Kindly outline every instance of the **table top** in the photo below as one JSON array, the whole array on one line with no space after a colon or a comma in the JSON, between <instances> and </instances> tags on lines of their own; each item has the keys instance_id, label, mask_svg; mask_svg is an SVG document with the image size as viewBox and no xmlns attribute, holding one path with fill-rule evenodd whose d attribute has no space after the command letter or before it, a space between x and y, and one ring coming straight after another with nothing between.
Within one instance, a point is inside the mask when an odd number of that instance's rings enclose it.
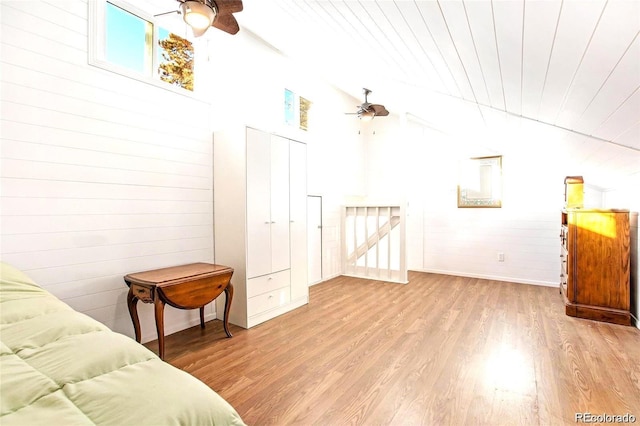
<instances>
[{"instance_id":1,"label":"table top","mask_svg":"<svg viewBox=\"0 0 640 426\"><path fill-rule=\"evenodd\" d=\"M190 264L176 266L146 271L129 274L123 278L128 283L132 283L152 285L160 287L212 276L228 273L233 273L233 269L227 266L207 263L194 263Z\"/></svg>"}]
</instances>

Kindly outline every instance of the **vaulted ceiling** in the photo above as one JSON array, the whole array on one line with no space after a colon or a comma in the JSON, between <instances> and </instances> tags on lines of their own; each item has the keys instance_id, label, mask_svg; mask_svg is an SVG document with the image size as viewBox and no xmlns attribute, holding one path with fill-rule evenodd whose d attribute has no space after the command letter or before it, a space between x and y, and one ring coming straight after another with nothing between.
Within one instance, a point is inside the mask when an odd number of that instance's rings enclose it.
<instances>
[{"instance_id":1,"label":"vaulted ceiling","mask_svg":"<svg viewBox=\"0 0 640 426\"><path fill-rule=\"evenodd\" d=\"M243 25L288 55L314 62L333 81L356 97L361 97L361 87L373 89L372 99L397 104L397 108L430 121L430 110L425 110L425 100L450 98L478 105L475 112L481 121L486 107L558 126L640 150L640 1L546 1L504 0L493 1L329 0L246 0L244 15L240 15Z\"/></svg>"},{"instance_id":2,"label":"vaulted ceiling","mask_svg":"<svg viewBox=\"0 0 640 426\"><path fill-rule=\"evenodd\" d=\"M253 33L293 59L306 62L320 76L358 99L362 99L362 87L373 89L368 101L383 104L394 114L407 114L437 129L455 132L494 124L497 118L502 121L511 119L548 124L555 130L562 129L593 147L589 149L592 162L598 163L598 152L608 161L619 157L623 173L638 174L640 168L640 0L333 0L244 0L244 11L236 15L242 29Z\"/></svg>"}]
</instances>

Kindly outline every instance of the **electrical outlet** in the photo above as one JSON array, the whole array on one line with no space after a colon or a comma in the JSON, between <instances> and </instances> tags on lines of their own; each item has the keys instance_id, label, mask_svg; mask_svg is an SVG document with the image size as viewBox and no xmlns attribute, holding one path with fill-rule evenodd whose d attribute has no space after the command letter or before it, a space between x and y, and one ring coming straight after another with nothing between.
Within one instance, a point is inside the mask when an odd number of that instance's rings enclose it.
<instances>
[{"instance_id":1,"label":"electrical outlet","mask_svg":"<svg viewBox=\"0 0 640 426\"><path fill-rule=\"evenodd\" d=\"M502 252L498 252L497 256L497 260L500 262L504 262L504 253Z\"/></svg>"}]
</instances>

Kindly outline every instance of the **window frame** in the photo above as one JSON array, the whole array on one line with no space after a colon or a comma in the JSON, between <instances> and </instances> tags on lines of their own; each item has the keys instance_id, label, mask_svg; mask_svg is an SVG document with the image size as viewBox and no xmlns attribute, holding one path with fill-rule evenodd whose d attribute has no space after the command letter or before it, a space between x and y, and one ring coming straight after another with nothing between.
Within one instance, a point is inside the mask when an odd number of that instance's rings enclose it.
<instances>
[{"instance_id":1,"label":"window frame","mask_svg":"<svg viewBox=\"0 0 640 426\"><path fill-rule=\"evenodd\" d=\"M89 0L88 5L89 18L88 23L88 63L93 66L133 79L187 96L200 99L197 93L197 89L195 83L193 91L171 84L160 79L157 71L160 64L158 43L159 37L159 29L163 28L172 33L170 29L160 25L154 17L130 4L119 0ZM152 27L151 71L150 76L108 61L104 58L106 41L106 3L110 3L139 18L151 23ZM178 35L191 42L194 47L194 64L196 59L196 43L189 38Z\"/></svg>"}]
</instances>

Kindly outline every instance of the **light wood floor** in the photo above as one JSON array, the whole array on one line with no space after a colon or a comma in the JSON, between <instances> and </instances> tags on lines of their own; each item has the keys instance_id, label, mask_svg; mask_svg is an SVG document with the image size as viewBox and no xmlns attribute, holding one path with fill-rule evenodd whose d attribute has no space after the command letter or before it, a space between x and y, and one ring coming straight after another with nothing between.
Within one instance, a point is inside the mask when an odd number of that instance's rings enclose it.
<instances>
[{"instance_id":1,"label":"light wood floor","mask_svg":"<svg viewBox=\"0 0 640 426\"><path fill-rule=\"evenodd\" d=\"M610 414L632 413L640 423L640 329L566 317L558 289L477 279L413 272L407 285L340 277L310 288L310 304L249 330L233 327L234 338L226 339L220 321L209 322L205 330L195 327L166 337L166 361L200 378L234 406L249 425L436 425L515 424L528 425L575 424L575 413ZM157 352L156 341L146 345Z\"/></svg>"}]
</instances>

